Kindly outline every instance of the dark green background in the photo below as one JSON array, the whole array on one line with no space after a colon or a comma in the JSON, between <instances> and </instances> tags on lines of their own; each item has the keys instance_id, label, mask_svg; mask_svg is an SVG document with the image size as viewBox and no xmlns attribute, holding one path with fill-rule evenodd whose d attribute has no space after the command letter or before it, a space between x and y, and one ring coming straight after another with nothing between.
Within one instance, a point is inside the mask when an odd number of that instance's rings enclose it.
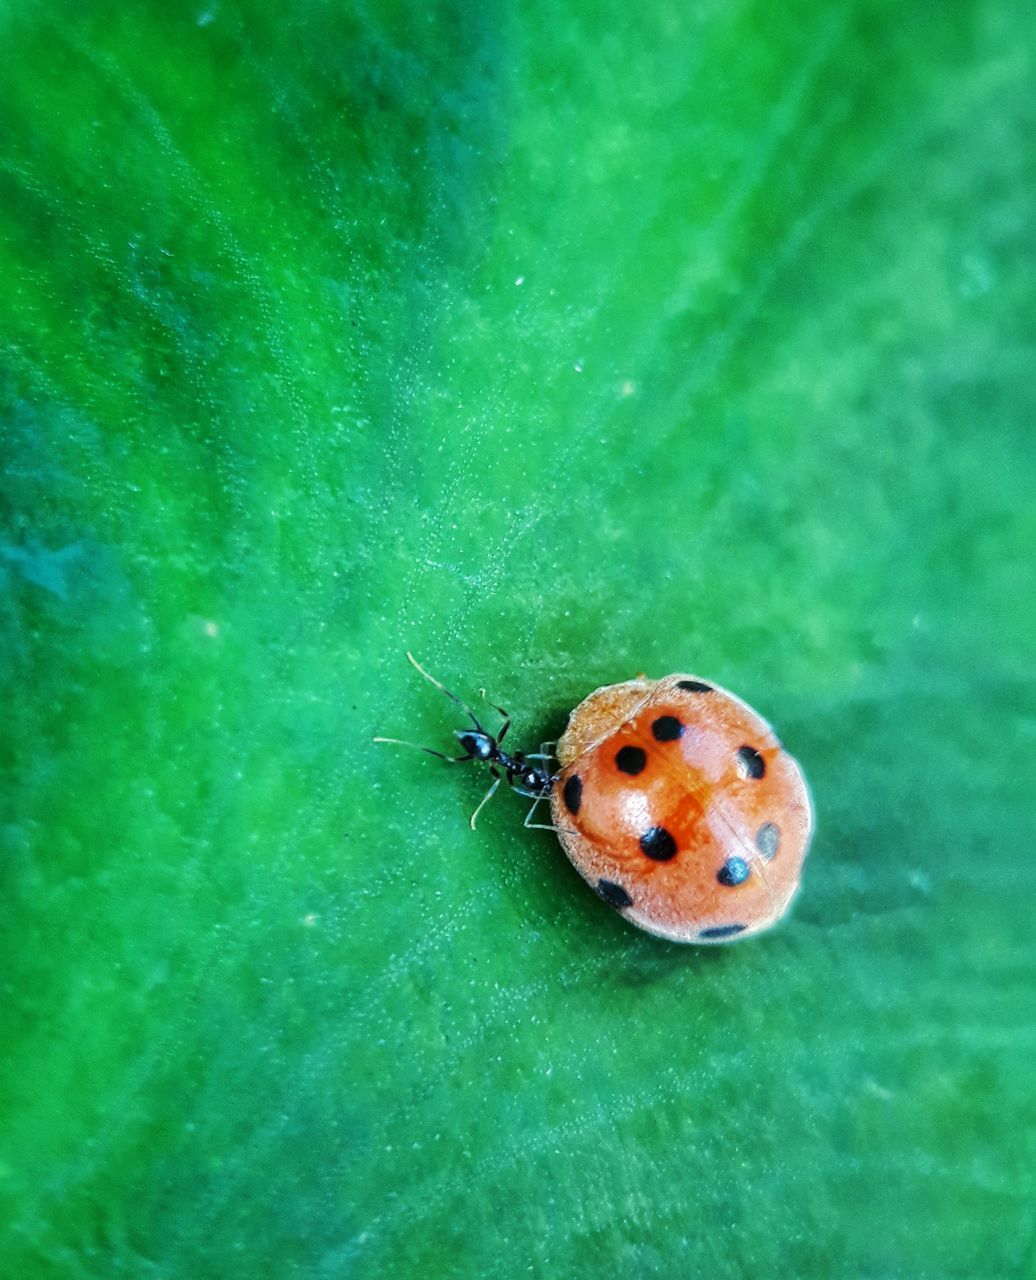
<instances>
[{"instance_id":1,"label":"dark green background","mask_svg":"<svg viewBox=\"0 0 1036 1280\"><path fill-rule=\"evenodd\" d=\"M284 1277L1024 1277L1036 1269L1033 859L1036 231L1036 26L1011 0L571 3L78 3L48 0L0 16L0 414L5 472L0 556L4 788L0 1133L0 1272L13 1280ZM549 834L522 831L520 803L504 795L468 830L483 780L369 741L379 731L447 745L455 712L404 663L406 648L470 698L484 685L514 713L516 746L557 734L570 707L600 682L687 669L730 686L772 719L812 780L820 824L797 911L779 932L728 949L685 949L636 934L585 889Z\"/></svg>"}]
</instances>

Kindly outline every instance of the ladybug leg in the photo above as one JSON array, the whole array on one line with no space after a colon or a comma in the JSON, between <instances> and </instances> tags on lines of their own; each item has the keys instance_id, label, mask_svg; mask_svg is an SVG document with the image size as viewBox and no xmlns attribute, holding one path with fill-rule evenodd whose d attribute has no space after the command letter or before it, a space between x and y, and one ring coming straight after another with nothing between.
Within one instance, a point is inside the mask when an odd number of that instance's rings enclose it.
<instances>
[{"instance_id":1,"label":"ladybug leg","mask_svg":"<svg viewBox=\"0 0 1036 1280\"><path fill-rule=\"evenodd\" d=\"M492 784L475 810L472 814L470 820L470 826L472 830L476 830L476 823L478 815L494 794L502 781L501 777L495 770L492 770L495 779Z\"/></svg>"}]
</instances>

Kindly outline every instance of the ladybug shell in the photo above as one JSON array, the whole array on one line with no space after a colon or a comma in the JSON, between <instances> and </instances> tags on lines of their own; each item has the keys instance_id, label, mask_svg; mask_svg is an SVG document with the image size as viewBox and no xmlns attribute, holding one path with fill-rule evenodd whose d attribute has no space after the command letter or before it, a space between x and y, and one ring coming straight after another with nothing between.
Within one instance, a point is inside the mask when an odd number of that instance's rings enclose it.
<instances>
[{"instance_id":1,"label":"ladybug shell","mask_svg":"<svg viewBox=\"0 0 1036 1280\"><path fill-rule=\"evenodd\" d=\"M782 747L768 723L736 696L693 675L675 674L656 681L643 677L595 690L573 712L556 750L561 769L551 795L553 821L568 857L587 882L631 923L669 940L707 944L733 940L764 930L780 920L796 892L813 825L809 791L797 763Z\"/></svg>"}]
</instances>

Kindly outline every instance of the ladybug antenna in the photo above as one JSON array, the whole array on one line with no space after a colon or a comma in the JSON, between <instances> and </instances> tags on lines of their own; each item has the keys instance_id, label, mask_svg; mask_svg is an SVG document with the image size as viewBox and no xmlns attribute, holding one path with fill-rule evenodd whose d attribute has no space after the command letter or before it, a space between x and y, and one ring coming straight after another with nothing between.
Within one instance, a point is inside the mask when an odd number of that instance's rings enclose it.
<instances>
[{"instance_id":1,"label":"ladybug antenna","mask_svg":"<svg viewBox=\"0 0 1036 1280\"><path fill-rule=\"evenodd\" d=\"M470 707L426 671L408 650L406 656L411 665L427 680L436 687L463 710L471 720L476 730L481 733L486 732Z\"/></svg>"}]
</instances>

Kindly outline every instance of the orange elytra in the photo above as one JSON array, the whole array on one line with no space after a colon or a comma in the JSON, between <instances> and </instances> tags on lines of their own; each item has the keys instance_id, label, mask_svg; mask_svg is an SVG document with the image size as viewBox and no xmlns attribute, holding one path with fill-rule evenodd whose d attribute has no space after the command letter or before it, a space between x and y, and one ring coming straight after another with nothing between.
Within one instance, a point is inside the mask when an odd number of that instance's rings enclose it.
<instances>
[{"instance_id":1,"label":"orange elytra","mask_svg":"<svg viewBox=\"0 0 1036 1280\"><path fill-rule=\"evenodd\" d=\"M631 923L669 940L709 944L743 938L772 926L785 913L796 891L814 823L809 792L798 763L784 750L769 724L743 701L722 688L693 675L674 674L657 681L644 676L596 690L575 708L555 751L560 767L549 793L554 824L567 855L587 882Z\"/></svg>"}]
</instances>

